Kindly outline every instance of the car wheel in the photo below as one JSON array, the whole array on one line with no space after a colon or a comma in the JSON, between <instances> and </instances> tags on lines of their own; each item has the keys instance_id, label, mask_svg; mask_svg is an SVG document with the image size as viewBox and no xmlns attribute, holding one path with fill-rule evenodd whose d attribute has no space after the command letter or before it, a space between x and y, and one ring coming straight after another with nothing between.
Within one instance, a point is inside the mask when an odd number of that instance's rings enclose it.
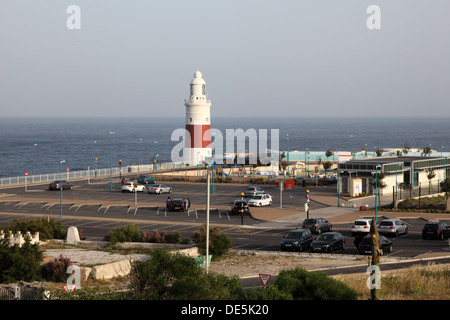
<instances>
[{"instance_id":1,"label":"car wheel","mask_svg":"<svg viewBox=\"0 0 450 320\"><path fill-rule=\"evenodd\" d=\"M404 234L408 234L408 228L405 228L405 230Z\"/></svg>"},{"instance_id":2,"label":"car wheel","mask_svg":"<svg viewBox=\"0 0 450 320\"><path fill-rule=\"evenodd\" d=\"M380 256L383 256L384 255L384 251L383 248L380 248Z\"/></svg>"},{"instance_id":3,"label":"car wheel","mask_svg":"<svg viewBox=\"0 0 450 320\"><path fill-rule=\"evenodd\" d=\"M442 232L439 237L440 240L444 240L444 235Z\"/></svg>"},{"instance_id":4,"label":"car wheel","mask_svg":"<svg viewBox=\"0 0 450 320\"><path fill-rule=\"evenodd\" d=\"M172 189L169 189L169 194L173 193L172 192Z\"/></svg>"},{"instance_id":5,"label":"car wheel","mask_svg":"<svg viewBox=\"0 0 450 320\"><path fill-rule=\"evenodd\" d=\"M319 228L318 227L317 232L320 236L321 232L321 229Z\"/></svg>"},{"instance_id":6,"label":"car wheel","mask_svg":"<svg viewBox=\"0 0 450 320\"><path fill-rule=\"evenodd\" d=\"M329 228L329 232L332 232L332 225L330 225Z\"/></svg>"},{"instance_id":7,"label":"car wheel","mask_svg":"<svg viewBox=\"0 0 450 320\"><path fill-rule=\"evenodd\" d=\"M269 206L273 205L272 204L271 200L269 203Z\"/></svg>"},{"instance_id":8,"label":"car wheel","mask_svg":"<svg viewBox=\"0 0 450 320\"><path fill-rule=\"evenodd\" d=\"M392 244L390 244L389 247L389 252L392 252L393 248Z\"/></svg>"},{"instance_id":9,"label":"car wheel","mask_svg":"<svg viewBox=\"0 0 450 320\"><path fill-rule=\"evenodd\" d=\"M397 237L399 234L398 229L395 233L395 237Z\"/></svg>"},{"instance_id":10,"label":"car wheel","mask_svg":"<svg viewBox=\"0 0 450 320\"><path fill-rule=\"evenodd\" d=\"M342 250L345 250L346 249L346 245L345 241L343 241L342 248Z\"/></svg>"}]
</instances>

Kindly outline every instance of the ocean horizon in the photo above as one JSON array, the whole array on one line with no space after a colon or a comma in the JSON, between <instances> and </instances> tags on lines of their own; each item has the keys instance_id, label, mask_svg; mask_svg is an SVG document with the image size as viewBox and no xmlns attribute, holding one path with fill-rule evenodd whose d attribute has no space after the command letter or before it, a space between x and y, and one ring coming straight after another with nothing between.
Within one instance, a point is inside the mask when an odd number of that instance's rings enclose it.
<instances>
[{"instance_id":1,"label":"ocean horizon","mask_svg":"<svg viewBox=\"0 0 450 320\"><path fill-rule=\"evenodd\" d=\"M25 172L40 174L59 172L59 160L65 160L65 166L72 170L85 170L93 165L93 158L97 158L98 168L110 168L112 151L112 165L117 168L120 159L123 166L138 164L139 158L141 164L148 164L152 162L157 151L160 161L171 162L171 151L179 141L171 141L172 131L185 128L185 117L111 117L107 118L93 117L65 118L57 117L28 118L24 117L9 117L0 119L0 155L2 160L0 166L0 177L8 177L23 176ZM429 146L438 153L450 151L449 139L450 135L449 118L391 118L373 117L369 118L351 117L305 117L301 118L275 117L222 117L211 119L211 128L219 130L225 135L226 129L267 129L270 137L270 130L279 129L279 150L294 150L324 151L330 149L338 151L361 151L364 147L370 152L378 148L401 148L406 145L412 148L422 148ZM108 133L114 131L113 136Z\"/></svg>"}]
</instances>

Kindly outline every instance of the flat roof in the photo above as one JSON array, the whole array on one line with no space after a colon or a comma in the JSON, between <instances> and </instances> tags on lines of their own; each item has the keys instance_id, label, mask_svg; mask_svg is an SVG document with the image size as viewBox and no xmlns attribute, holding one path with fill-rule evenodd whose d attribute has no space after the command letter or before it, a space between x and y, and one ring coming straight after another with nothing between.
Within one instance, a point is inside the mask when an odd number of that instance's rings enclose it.
<instances>
[{"instance_id":1,"label":"flat roof","mask_svg":"<svg viewBox=\"0 0 450 320\"><path fill-rule=\"evenodd\" d=\"M404 162L408 162L426 160L430 160L443 159L446 157L435 157L425 156L421 157L415 156L396 156L394 157L378 157L372 158L352 159L345 162L346 163L359 163L364 162L362 163L384 164L389 163Z\"/></svg>"}]
</instances>

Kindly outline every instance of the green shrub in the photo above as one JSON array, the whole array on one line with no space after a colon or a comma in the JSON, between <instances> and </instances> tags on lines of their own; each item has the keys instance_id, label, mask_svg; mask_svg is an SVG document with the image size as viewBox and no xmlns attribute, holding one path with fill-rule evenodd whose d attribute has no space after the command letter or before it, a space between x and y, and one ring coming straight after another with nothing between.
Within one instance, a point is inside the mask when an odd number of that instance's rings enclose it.
<instances>
[{"instance_id":1,"label":"green shrub","mask_svg":"<svg viewBox=\"0 0 450 320\"><path fill-rule=\"evenodd\" d=\"M227 253L231 247L232 243L231 239L225 234L221 232L219 227L215 227L210 229L209 236L209 254L212 255L212 259L216 260ZM204 224L200 227L200 231L195 233L192 238L195 243L197 244L200 254L205 255L206 253L206 225Z\"/></svg>"},{"instance_id":2,"label":"green shrub","mask_svg":"<svg viewBox=\"0 0 450 320\"><path fill-rule=\"evenodd\" d=\"M11 246L9 244L9 238L7 235L4 239L0 240L0 283L8 283L18 281L34 281L41 280L41 267L40 263L44 254L41 251L38 244L32 244L28 238L25 238L25 242L20 248L18 244Z\"/></svg>"},{"instance_id":3,"label":"green shrub","mask_svg":"<svg viewBox=\"0 0 450 320\"><path fill-rule=\"evenodd\" d=\"M128 223L127 226L123 227L119 227L114 230L115 231L110 230L105 238L106 241L109 241L113 243L122 242L137 242L141 241L141 236L139 228L135 225L131 223Z\"/></svg>"},{"instance_id":4,"label":"green shrub","mask_svg":"<svg viewBox=\"0 0 450 320\"><path fill-rule=\"evenodd\" d=\"M357 300L357 295L356 291L341 282L329 277L324 272L309 272L301 268L297 268L292 270L285 270L281 271L274 285L281 291L292 296L293 300Z\"/></svg>"},{"instance_id":5,"label":"green shrub","mask_svg":"<svg viewBox=\"0 0 450 320\"><path fill-rule=\"evenodd\" d=\"M282 291L275 286L271 285L272 286L268 286L265 288L255 288L251 290L247 293L247 299L250 300L293 300L293 296L288 293Z\"/></svg>"},{"instance_id":6,"label":"green shrub","mask_svg":"<svg viewBox=\"0 0 450 320\"><path fill-rule=\"evenodd\" d=\"M14 233L20 232L24 233L28 231L31 233L39 232L39 240L58 239L64 239L66 235L62 223L53 219L39 218L35 220L24 220L20 221L15 218L11 226L4 227L3 230L10 231Z\"/></svg>"}]
</instances>

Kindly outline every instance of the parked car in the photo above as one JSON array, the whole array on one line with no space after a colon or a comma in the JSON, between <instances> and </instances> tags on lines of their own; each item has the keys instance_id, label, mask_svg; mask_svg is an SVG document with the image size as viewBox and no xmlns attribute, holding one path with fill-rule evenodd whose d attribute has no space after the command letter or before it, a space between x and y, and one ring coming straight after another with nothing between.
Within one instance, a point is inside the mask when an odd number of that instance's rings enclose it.
<instances>
[{"instance_id":1,"label":"parked car","mask_svg":"<svg viewBox=\"0 0 450 320\"><path fill-rule=\"evenodd\" d=\"M403 221L395 219L385 219L380 222L378 226L378 232L381 234L387 234L397 236L400 234L404 234L408 233L408 229L406 224Z\"/></svg>"},{"instance_id":2,"label":"parked car","mask_svg":"<svg viewBox=\"0 0 450 320\"><path fill-rule=\"evenodd\" d=\"M320 234L323 232L331 232L332 230L332 225L330 222L323 218L308 218L303 221L302 228L304 229L308 228L311 232Z\"/></svg>"},{"instance_id":3,"label":"parked car","mask_svg":"<svg viewBox=\"0 0 450 320\"><path fill-rule=\"evenodd\" d=\"M341 249L345 249L346 245L344 236L338 232L326 232L318 236L312 243L312 252L329 252L331 253L337 250Z\"/></svg>"},{"instance_id":4,"label":"parked car","mask_svg":"<svg viewBox=\"0 0 450 320\"><path fill-rule=\"evenodd\" d=\"M362 238L357 247L359 254L371 254L372 250L372 245L371 236L367 235ZM380 254L384 256L384 252L392 252L393 246L392 241L382 235L379 235L379 243L378 245L380 250Z\"/></svg>"},{"instance_id":5,"label":"parked car","mask_svg":"<svg viewBox=\"0 0 450 320\"><path fill-rule=\"evenodd\" d=\"M156 181L153 177L145 175L142 175L137 178L137 182L141 184L155 184L156 182Z\"/></svg>"},{"instance_id":6,"label":"parked car","mask_svg":"<svg viewBox=\"0 0 450 320\"><path fill-rule=\"evenodd\" d=\"M248 186L244 192L244 197L253 197L257 195L261 195L266 193L265 192L262 188L258 187L250 186L249 188Z\"/></svg>"},{"instance_id":7,"label":"parked car","mask_svg":"<svg viewBox=\"0 0 450 320\"><path fill-rule=\"evenodd\" d=\"M62 190L73 189L73 184L65 180L54 180L56 181L52 181L49 185L49 190L60 190L62 187Z\"/></svg>"},{"instance_id":8,"label":"parked car","mask_svg":"<svg viewBox=\"0 0 450 320\"><path fill-rule=\"evenodd\" d=\"M142 192L146 189L145 186L135 182L127 182L122 185L122 192Z\"/></svg>"},{"instance_id":9,"label":"parked car","mask_svg":"<svg viewBox=\"0 0 450 320\"><path fill-rule=\"evenodd\" d=\"M450 226L448 226L445 222L439 221L428 221L424 226L422 232L422 239L435 238L443 240L444 239L449 239L450 235Z\"/></svg>"},{"instance_id":10,"label":"parked car","mask_svg":"<svg viewBox=\"0 0 450 320\"><path fill-rule=\"evenodd\" d=\"M171 200L168 206L168 211L186 211L185 204L183 200L183 199L176 198L176 199Z\"/></svg>"},{"instance_id":11,"label":"parked car","mask_svg":"<svg viewBox=\"0 0 450 320\"><path fill-rule=\"evenodd\" d=\"M153 185L148 187L148 193L162 194L163 193L172 193L172 188L167 186L163 184L155 184Z\"/></svg>"},{"instance_id":12,"label":"parked car","mask_svg":"<svg viewBox=\"0 0 450 320\"><path fill-rule=\"evenodd\" d=\"M268 194L263 194L261 195L257 195L250 199L248 203L249 206L270 206L272 203L272 197Z\"/></svg>"},{"instance_id":13,"label":"parked car","mask_svg":"<svg viewBox=\"0 0 450 320\"><path fill-rule=\"evenodd\" d=\"M299 229L301 230L296 229L288 232L283 238L281 242L280 247L281 251L303 251L311 248L311 244L313 239L310 229Z\"/></svg>"},{"instance_id":14,"label":"parked car","mask_svg":"<svg viewBox=\"0 0 450 320\"><path fill-rule=\"evenodd\" d=\"M247 201L243 200L235 200L231 208L231 214L248 214L250 213L248 203L247 205Z\"/></svg>"},{"instance_id":15,"label":"parked car","mask_svg":"<svg viewBox=\"0 0 450 320\"><path fill-rule=\"evenodd\" d=\"M367 235L370 231L370 227L372 219L358 219L354 221L351 231L353 237L354 236L363 236Z\"/></svg>"}]
</instances>

